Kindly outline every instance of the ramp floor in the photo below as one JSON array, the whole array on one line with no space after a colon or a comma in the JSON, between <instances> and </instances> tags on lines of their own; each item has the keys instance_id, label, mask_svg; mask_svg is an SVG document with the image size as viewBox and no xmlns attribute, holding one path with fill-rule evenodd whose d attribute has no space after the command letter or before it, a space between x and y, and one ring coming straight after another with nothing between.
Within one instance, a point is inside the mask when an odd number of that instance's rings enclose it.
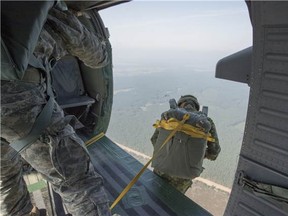
<instances>
[{"instance_id":1,"label":"ramp floor","mask_svg":"<svg viewBox=\"0 0 288 216\"><path fill-rule=\"evenodd\" d=\"M122 216L211 216L211 214L200 206L184 195L179 192L151 171L147 169L131 189L115 207L111 213L116 213ZM143 165L133 157L122 149L105 136L87 147L91 157L91 159L96 171L104 177L104 184L111 204L138 172L142 169ZM47 216L68 216L65 208L62 204L60 196L52 190L50 186L37 174L30 174L25 177L30 193L35 204L41 208L47 209ZM85 135L81 137L85 142Z\"/></svg>"},{"instance_id":2,"label":"ramp floor","mask_svg":"<svg viewBox=\"0 0 288 216\"><path fill-rule=\"evenodd\" d=\"M146 170L136 183L113 210L113 212L120 214L122 216L146 216L194 216L211 215L210 213L191 200L168 184L150 170ZM108 193L109 199L113 202L126 186L141 169L143 165L133 157L118 146L105 136L88 147L94 167L105 179L105 187Z\"/></svg>"}]
</instances>

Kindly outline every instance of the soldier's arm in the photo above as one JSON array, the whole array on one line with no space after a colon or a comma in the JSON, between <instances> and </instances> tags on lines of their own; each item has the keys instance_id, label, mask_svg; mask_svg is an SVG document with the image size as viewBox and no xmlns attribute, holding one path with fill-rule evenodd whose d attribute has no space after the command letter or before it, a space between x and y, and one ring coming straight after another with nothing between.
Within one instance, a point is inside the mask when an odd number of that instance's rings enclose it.
<instances>
[{"instance_id":1,"label":"soldier's arm","mask_svg":"<svg viewBox=\"0 0 288 216\"><path fill-rule=\"evenodd\" d=\"M157 140L159 134L159 130L157 128L154 132L154 133L151 138L151 142L153 146L154 146Z\"/></svg>"},{"instance_id":2,"label":"soldier's arm","mask_svg":"<svg viewBox=\"0 0 288 216\"><path fill-rule=\"evenodd\" d=\"M210 160L216 160L221 150L221 148L219 144L219 141L216 129L216 127L212 119L208 117L208 119L211 125L210 133L215 140L215 142L212 142L208 141L207 143L207 147L205 155L205 159L206 158Z\"/></svg>"},{"instance_id":3,"label":"soldier's arm","mask_svg":"<svg viewBox=\"0 0 288 216\"><path fill-rule=\"evenodd\" d=\"M52 8L49 13L47 23L52 30L64 40L65 47L70 54L79 58L86 65L93 68L99 68L104 66L108 64L108 54L106 49L106 45L104 40L89 31L79 20L72 12L68 11L62 11L58 9Z\"/></svg>"}]
</instances>

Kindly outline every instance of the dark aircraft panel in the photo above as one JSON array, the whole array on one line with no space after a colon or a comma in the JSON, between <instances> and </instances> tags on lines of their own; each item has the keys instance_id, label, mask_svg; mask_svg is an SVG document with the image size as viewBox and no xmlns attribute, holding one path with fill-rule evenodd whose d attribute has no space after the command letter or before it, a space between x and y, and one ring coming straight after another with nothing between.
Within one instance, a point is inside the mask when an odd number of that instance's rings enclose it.
<instances>
[{"instance_id":1,"label":"dark aircraft panel","mask_svg":"<svg viewBox=\"0 0 288 216\"><path fill-rule=\"evenodd\" d=\"M275 215L280 216L288 215L288 122L288 23L288 1L253 1L251 4L251 15L253 26L253 41L252 64L252 70L250 82L250 95L243 143L240 155L238 167L229 201L225 213L226 216L239 215L252 216L261 215L266 216Z\"/></svg>"},{"instance_id":2,"label":"dark aircraft panel","mask_svg":"<svg viewBox=\"0 0 288 216\"><path fill-rule=\"evenodd\" d=\"M217 63L216 68L216 72L215 76L216 78L227 79L233 81L241 82L249 84L251 74L252 66L252 47L250 47L228 56L222 59Z\"/></svg>"}]
</instances>

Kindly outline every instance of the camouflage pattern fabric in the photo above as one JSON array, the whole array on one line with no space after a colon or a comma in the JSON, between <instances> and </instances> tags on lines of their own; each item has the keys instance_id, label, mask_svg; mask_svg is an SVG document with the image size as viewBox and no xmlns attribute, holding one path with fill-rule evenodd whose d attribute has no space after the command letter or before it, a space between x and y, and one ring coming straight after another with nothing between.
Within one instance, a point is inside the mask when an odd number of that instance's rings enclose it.
<instances>
[{"instance_id":1,"label":"camouflage pattern fabric","mask_svg":"<svg viewBox=\"0 0 288 216\"><path fill-rule=\"evenodd\" d=\"M45 24L43 29L40 34L39 39L36 46L33 54L45 64L49 63L53 60L59 60L64 56L68 54L78 57L84 64L92 68L99 68L104 66L108 64L108 54L106 50L105 42L102 38L91 33L82 25L78 19L72 12L68 11L61 11L55 8L52 8L49 13L47 22Z\"/></svg>"},{"instance_id":2,"label":"camouflage pattern fabric","mask_svg":"<svg viewBox=\"0 0 288 216\"><path fill-rule=\"evenodd\" d=\"M205 155L205 158L214 161L212 160L216 160L221 150L221 148L219 144L219 141L217 133L215 124L212 119L208 117L208 119L211 125L210 133L215 140L215 142L212 142L208 141L207 143L207 147Z\"/></svg>"},{"instance_id":3,"label":"camouflage pattern fabric","mask_svg":"<svg viewBox=\"0 0 288 216\"><path fill-rule=\"evenodd\" d=\"M68 11L61 11L57 9L52 9L48 15L47 28L51 28L50 34L52 34L55 36L59 35L65 44L65 48L71 55L76 56L88 66L94 68L99 68L104 66L108 64L108 55L106 51L105 43L102 38L98 35L91 34L80 22L77 18L72 12Z\"/></svg>"},{"instance_id":4,"label":"camouflage pattern fabric","mask_svg":"<svg viewBox=\"0 0 288 216\"><path fill-rule=\"evenodd\" d=\"M212 119L209 117L207 117L207 118L211 125L211 129L208 131L215 140L215 142L212 142L208 141L207 143L207 147L205 155L205 158L214 161L212 160L216 160L221 150L221 148L219 144L219 141L217 133L216 126ZM197 110L195 106L190 103L186 103L183 108L187 111L190 112L197 112ZM167 111L161 115L162 118L166 116L167 116ZM164 118L167 119L167 118L168 117ZM194 97L193 95L192 97ZM197 102L197 99L196 100ZM179 105L179 102L178 103ZM199 104L198 105L199 107Z\"/></svg>"},{"instance_id":5,"label":"camouflage pattern fabric","mask_svg":"<svg viewBox=\"0 0 288 216\"><path fill-rule=\"evenodd\" d=\"M48 181L53 185L54 190L60 194L69 212L74 216L110 216L111 214L109 209L107 197L103 187L103 180L101 176L95 172L91 164L88 153L82 141L76 134L74 130L70 124L74 118L73 116L64 116L63 111L54 100L54 108L50 125L44 132L36 142L32 144L20 154L24 159ZM10 157L14 151L8 144L23 137L29 133L37 117L46 103L46 84L43 82L36 83L34 78L29 81L1 81L1 178L0 185L1 197L0 201L1 211L0 215L11 215L15 216L22 215L28 215L33 207L24 181L22 177L22 166L19 154L16 159ZM69 53L76 56L88 66L96 68L101 67L107 64L108 58L104 43L97 37L89 32L78 20L72 13L67 11L62 12L53 9L40 35L34 54L39 59L46 65L53 60L57 60ZM34 69L28 68L27 71Z\"/></svg>"},{"instance_id":6,"label":"camouflage pattern fabric","mask_svg":"<svg viewBox=\"0 0 288 216\"><path fill-rule=\"evenodd\" d=\"M160 171L156 169L154 169L153 172L162 178L179 191L184 194L185 194L187 190L191 187L193 182L192 181L191 179L186 179L173 176L171 176Z\"/></svg>"},{"instance_id":7,"label":"camouflage pattern fabric","mask_svg":"<svg viewBox=\"0 0 288 216\"><path fill-rule=\"evenodd\" d=\"M10 147L8 142L1 138L1 169L0 178L1 176L0 189L1 193L0 200L0 215L5 216L9 216L13 215L18 216L27 214L32 210L33 206L30 200L30 196L26 186L26 184L22 176L22 165L21 160L19 154L12 161L11 158L15 151L15 150Z\"/></svg>"},{"instance_id":8,"label":"camouflage pattern fabric","mask_svg":"<svg viewBox=\"0 0 288 216\"><path fill-rule=\"evenodd\" d=\"M216 160L221 150L215 124L212 119L208 117L208 121L209 121L211 125L211 130L210 128L209 132L215 140L215 142L207 142L207 146L204 159L205 158L211 160ZM159 176L164 179L170 184L173 186L179 191L184 194L192 185L192 179L187 179L181 178L174 176L169 175L158 170L154 169L153 172L157 174ZM159 129L156 129L153 134L151 138L151 142L153 146L154 146L157 141L159 134ZM183 108L189 112L197 112L196 108L190 104L186 104ZM166 111L161 114L161 118L164 119L168 120L169 118L169 111Z\"/></svg>"},{"instance_id":9,"label":"camouflage pattern fabric","mask_svg":"<svg viewBox=\"0 0 288 216\"><path fill-rule=\"evenodd\" d=\"M69 124L73 118L72 116L64 116L62 109L55 103L50 126L45 131L38 140L21 153L21 156L48 181L52 184L55 191L60 194L70 213L75 216L80 215L102 216L111 215L108 204L108 200L103 187L103 180L101 176L95 172L90 162L89 156L85 148L82 140L76 135L74 130ZM18 81L1 81L1 91L2 95L1 100L1 174L1 215L22 215L31 211L32 207L25 183L21 175L21 164L18 157L14 160L11 159L11 154L14 150L10 148L8 144L16 138L20 138L26 135L32 127L34 120L41 110L45 101L45 88L43 84L29 83Z\"/></svg>"}]
</instances>

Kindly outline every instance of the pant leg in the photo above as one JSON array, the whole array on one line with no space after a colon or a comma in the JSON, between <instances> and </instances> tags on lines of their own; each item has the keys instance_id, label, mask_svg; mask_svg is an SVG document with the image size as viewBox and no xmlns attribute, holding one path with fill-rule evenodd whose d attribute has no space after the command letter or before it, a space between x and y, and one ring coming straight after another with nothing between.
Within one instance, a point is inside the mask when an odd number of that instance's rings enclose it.
<instances>
[{"instance_id":1,"label":"pant leg","mask_svg":"<svg viewBox=\"0 0 288 216\"><path fill-rule=\"evenodd\" d=\"M41 139L33 144L21 154L23 158L33 166L36 170L42 174L44 178L52 184L55 191L60 194L69 212L74 216L81 216L88 215L94 216L101 215L105 216L110 214L107 196L104 190L102 177L95 172L93 166L91 165L89 157L81 139L76 135L73 129L70 125L66 125L58 134L43 135Z\"/></svg>"},{"instance_id":2,"label":"pant leg","mask_svg":"<svg viewBox=\"0 0 288 216\"><path fill-rule=\"evenodd\" d=\"M101 216L110 216L109 203L103 184L103 179L99 174L95 172L94 168L91 163L89 155L84 143L77 135L74 130L69 124L73 118L70 116L64 116L63 111L55 102L55 108L52 117L52 125L47 129L48 139L47 138L50 148L50 159L53 164L52 170L56 170L61 177L59 183L58 180L59 176L56 177L57 181L58 182L52 181L56 192L60 194L68 210L75 216L89 215L94 216L98 215ZM41 172L41 166L37 169ZM50 175L44 175L50 178Z\"/></svg>"},{"instance_id":3,"label":"pant leg","mask_svg":"<svg viewBox=\"0 0 288 216\"><path fill-rule=\"evenodd\" d=\"M192 179L186 179L173 176L169 175L158 170L154 169L153 172L162 178L171 185L179 191L184 194L185 194L188 189L192 186Z\"/></svg>"},{"instance_id":4,"label":"pant leg","mask_svg":"<svg viewBox=\"0 0 288 216\"><path fill-rule=\"evenodd\" d=\"M23 215L30 212L33 206L32 206L29 194L24 180L22 177L22 162L19 155L12 159L12 154L16 151L9 146L9 142L12 142L24 136L31 130L33 123L40 112L45 101L44 94L38 89L43 89L42 87L33 83L29 83L9 81L1 81L1 154L0 197L1 215L7 216L16 215Z\"/></svg>"},{"instance_id":5,"label":"pant leg","mask_svg":"<svg viewBox=\"0 0 288 216\"><path fill-rule=\"evenodd\" d=\"M12 156L15 150L10 147L8 142L1 138L1 156L0 189L1 193L0 200L0 209L1 207L0 215L5 216L11 216L11 215L15 216L27 214L30 212L33 207L30 198L29 193L27 190L26 184L22 176L22 165L19 154L12 160Z\"/></svg>"},{"instance_id":6,"label":"pant leg","mask_svg":"<svg viewBox=\"0 0 288 216\"><path fill-rule=\"evenodd\" d=\"M21 153L22 157L47 179L61 196L69 211L75 216L91 216L110 216L111 214L108 205L108 200L103 185L103 180L101 176L95 172L90 162L89 155L83 144L83 141L76 135L74 129L69 125L71 118L68 116L64 117L63 111L55 101L50 127L49 126L38 140ZM45 102L45 86L31 83L15 82L1 82L1 124L2 128L1 132L1 136L10 142L22 137L30 131L37 116L41 111Z\"/></svg>"}]
</instances>

